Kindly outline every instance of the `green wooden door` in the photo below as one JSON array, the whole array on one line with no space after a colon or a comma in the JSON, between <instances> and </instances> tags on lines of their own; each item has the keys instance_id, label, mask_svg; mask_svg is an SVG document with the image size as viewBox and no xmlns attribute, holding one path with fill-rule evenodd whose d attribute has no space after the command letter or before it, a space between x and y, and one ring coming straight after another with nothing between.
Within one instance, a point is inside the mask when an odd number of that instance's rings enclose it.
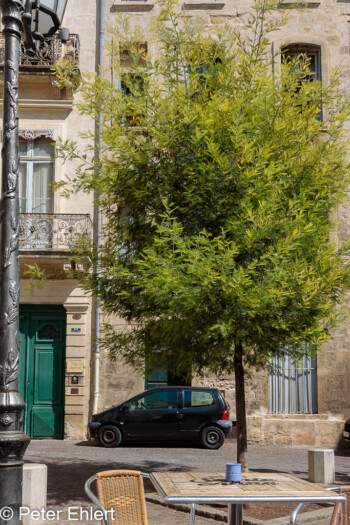
<instances>
[{"instance_id":1,"label":"green wooden door","mask_svg":"<svg viewBox=\"0 0 350 525\"><path fill-rule=\"evenodd\" d=\"M59 439L63 438L64 402L64 382L66 315L63 306L46 306L22 305L20 309L20 368L19 385L20 391L26 403L26 407L23 414L23 422L24 430L31 438L52 438Z\"/></svg>"}]
</instances>

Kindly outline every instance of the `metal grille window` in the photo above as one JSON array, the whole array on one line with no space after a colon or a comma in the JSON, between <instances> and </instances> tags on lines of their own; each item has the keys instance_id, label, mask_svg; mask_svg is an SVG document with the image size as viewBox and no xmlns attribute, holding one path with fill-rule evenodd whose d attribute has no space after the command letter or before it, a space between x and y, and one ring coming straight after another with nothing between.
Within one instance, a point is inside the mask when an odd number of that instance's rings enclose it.
<instances>
[{"instance_id":1,"label":"metal grille window","mask_svg":"<svg viewBox=\"0 0 350 525\"><path fill-rule=\"evenodd\" d=\"M52 158L54 154L54 148L52 144L52 139L44 137L39 137L28 140L20 137L19 144L20 159L19 188L19 205L20 213L53 213L53 194L52 187L54 168L54 164Z\"/></svg>"},{"instance_id":2,"label":"metal grille window","mask_svg":"<svg viewBox=\"0 0 350 525\"><path fill-rule=\"evenodd\" d=\"M289 357L275 358L271 360L270 386L270 409L271 413L300 414L313 413L317 413L317 365L316 358L305 354L302 359L296 363L292 361Z\"/></svg>"}]
</instances>

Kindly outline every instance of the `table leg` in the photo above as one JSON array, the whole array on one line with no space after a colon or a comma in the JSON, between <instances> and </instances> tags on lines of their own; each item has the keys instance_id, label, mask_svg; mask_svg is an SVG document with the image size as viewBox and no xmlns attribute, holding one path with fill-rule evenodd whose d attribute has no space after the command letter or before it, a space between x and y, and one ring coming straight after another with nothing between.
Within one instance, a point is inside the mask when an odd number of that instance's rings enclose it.
<instances>
[{"instance_id":1,"label":"table leg","mask_svg":"<svg viewBox=\"0 0 350 525\"><path fill-rule=\"evenodd\" d=\"M191 504L191 520L190 525L195 525L195 504Z\"/></svg>"},{"instance_id":2,"label":"table leg","mask_svg":"<svg viewBox=\"0 0 350 525\"><path fill-rule=\"evenodd\" d=\"M228 505L228 525L243 525L243 505L241 504L237 504L233 505Z\"/></svg>"}]
</instances>

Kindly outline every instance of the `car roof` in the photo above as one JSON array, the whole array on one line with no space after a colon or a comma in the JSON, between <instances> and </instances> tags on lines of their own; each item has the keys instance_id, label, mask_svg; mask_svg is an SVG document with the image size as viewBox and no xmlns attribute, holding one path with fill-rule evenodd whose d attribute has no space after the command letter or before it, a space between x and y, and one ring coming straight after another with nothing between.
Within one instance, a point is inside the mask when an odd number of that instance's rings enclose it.
<instances>
[{"instance_id":1,"label":"car roof","mask_svg":"<svg viewBox=\"0 0 350 525\"><path fill-rule=\"evenodd\" d=\"M218 389L211 387L201 387L183 386L179 385L179 386L174 385L170 386L165 385L163 386L158 386L152 387L146 390L146 392L158 390L165 390L163 389L172 390L179 390L177 389L196 391L204 391L202 390L209 391L218 391Z\"/></svg>"}]
</instances>

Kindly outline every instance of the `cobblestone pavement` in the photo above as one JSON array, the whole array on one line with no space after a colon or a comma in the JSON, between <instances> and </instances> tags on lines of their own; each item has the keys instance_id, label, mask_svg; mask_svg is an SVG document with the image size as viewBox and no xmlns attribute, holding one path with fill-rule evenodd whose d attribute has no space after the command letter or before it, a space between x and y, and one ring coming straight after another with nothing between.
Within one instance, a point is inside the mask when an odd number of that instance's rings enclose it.
<instances>
[{"instance_id":1,"label":"cobblestone pavement","mask_svg":"<svg viewBox=\"0 0 350 525\"><path fill-rule=\"evenodd\" d=\"M68 506L89 506L90 502L84 492L84 484L87 478L99 471L122 468L140 470L144 472L159 471L204 471L208 472L223 471L227 462L236 460L236 443L228 440L220 450L214 451L193 447L173 446L169 447L149 446L122 446L115 449L106 449L89 442L55 441L51 440L31 441L25 456L25 462L44 463L48 465L48 509L63 509L60 521L49 521L66 525L74 523L95 524L97 521L75 519L65 520ZM285 472L307 479L308 475L308 465L307 448L260 446L250 446L248 452L248 468L254 472ZM148 502L149 523L153 525L184 525L189 523L189 515L160 505ZM336 454L336 483L350 483L350 451ZM217 525L223 522L197 516L195 525ZM147 479L145 485L146 493L155 492L152 484ZM316 525L322 525L319 520Z\"/></svg>"}]
</instances>

